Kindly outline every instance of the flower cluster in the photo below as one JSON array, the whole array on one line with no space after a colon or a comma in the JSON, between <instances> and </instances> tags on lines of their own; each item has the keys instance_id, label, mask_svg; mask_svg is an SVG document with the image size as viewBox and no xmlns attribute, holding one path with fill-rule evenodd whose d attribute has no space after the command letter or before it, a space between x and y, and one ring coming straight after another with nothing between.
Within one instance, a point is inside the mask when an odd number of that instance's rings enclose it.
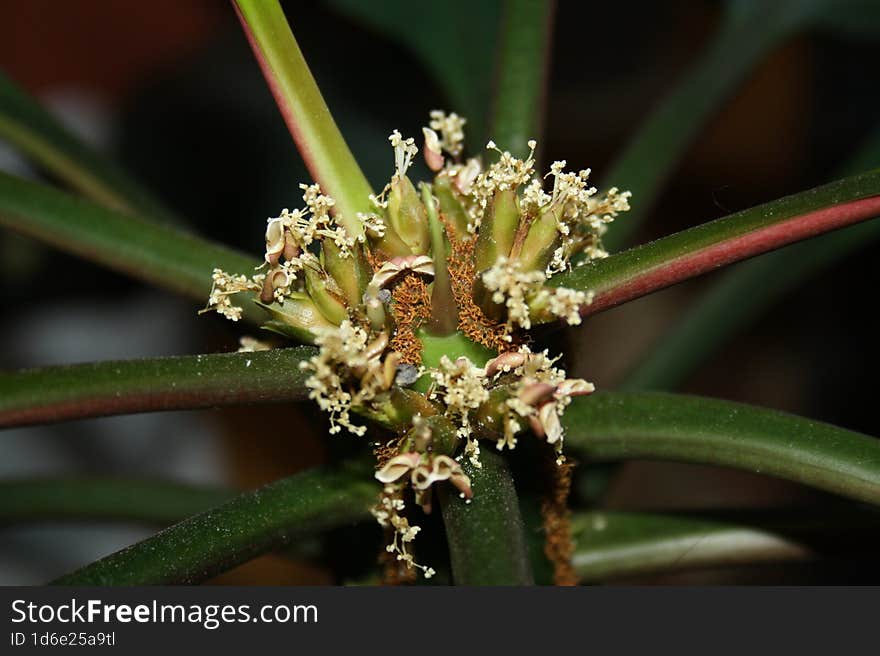
<instances>
[{"instance_id":1,"label":"flower cluster","mask_svg":"<svg viewBox=\"0 0 880 656\"><path fill-rule=\"evenodd\" d=\"M363 200L366 211L347 218L317 184L301 185L303 207L267 219L264 262L251 277L215 270L207 308L237 322L243 313L235 294L250 293L268 316L263 328L319 347L317 353L302 364L310 396L330 417L330 433L348 432L362 437L368 428L354 419L356 413L394 430L397 436L379 453L376 477L383 490L373 515L392 535L388 549L398 560L430 577L434 570L415 562L412 546L420 527L412 523L411 505L430 512L434 488L451 484L466 501L473 495L466 468L480 469L480 439L492 439L498 450L515 448L519 436L528 429L555 449L558 463L562 463L563 428L560 419L573 396L592 393L591 383L569 378L548 353L531 351L526 333L536 321L555 317L573 325L581 322L581 309L592 301L592 293L548 284L554 275L606 254L600 241L608 222L629 208L629 193L612 189L601 195L589 183L589 169L567 172L564 161L554 162L545 177L536 173L536 142L528 141L528 153L522 159L489 143L484 157L465 158L464 135L465 118L435 110L423 132L422 154L434 180L415 185L407 175L420 151L415 141L395 131L389 136L395 167L382 193ZM457 335L460 345L426 363L423 343ZM243 350L265 349L260 341L242 341ZM481 346L486 355L474 361Z\"/></svg>"}]
</instances>

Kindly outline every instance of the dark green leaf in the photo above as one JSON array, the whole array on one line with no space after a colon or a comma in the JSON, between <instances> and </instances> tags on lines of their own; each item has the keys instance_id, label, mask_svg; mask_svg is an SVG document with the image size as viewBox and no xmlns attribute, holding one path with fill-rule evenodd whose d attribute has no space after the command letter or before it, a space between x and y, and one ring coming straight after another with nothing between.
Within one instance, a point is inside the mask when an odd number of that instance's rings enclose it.
<instances>
[{"instance_id":1,"label":"dark green leaf","mask_svg":"<svg viewBox=\"0 0 880 656\"><path fill-rule=\"evenodd\" d=\"M41 184L22 180L0 172L0 225L45 242L63 251L80 256L131 276L188 296L205 303L212 285L211 275L214 267L219 267L231 273L249 273L260 260L173 227L112 210ZM248 303L244 307L247 316L252 319L264 317L261 312Z\"/></svg>"},{"instance_id":2,"label":"dark green leaf","mask_svg":"<svg viewBox=\"0 0 880 656\"><path fill-rule=\"evenodd\" d=\"M133 211L167 219L169 215L162 204L115 165L70 134L55 118L0 72L0 136L47 170L102 205L115 209Z\"/></svg>"},{"instance_id":3,"label":"dark green leaf","mask_svg":"<svg viewBox=\"0 0 880 656\"><path fill-rule=\"evenodd\" d=\"M490 134L502 150L508 150L518 157L525 157L528 153L527 140L541 138L544 99L547 83L546 77L552 40L552 22L555 4L550 0L507 0L504 5L501 41L498 62L497 85L494 98L492 124Z\"/></svg>"},{"instance_id":4,"label":"dark green leaf","mask_svg":"<svg viewBox=\"0 0 880 656\"><path fill-rule=\"evenodd\" d=\"M880 440L823 423L779 412L725 401L689 396L658 393L627 393L601 392L588 397L576 399L567 410L563 420L567 430L566 447L585 458L598 460L653 459L728 466L783 478L847 497L880 505Z\"/></svg>"},{"instance_id":5,"label":"dark green leaf","mask_svg":"<svg viewBox=\"0 0 880 656\"><path fill-rule=\"evenodd\" d=\"M153 411L188 409L257 403L302 400L308 395L304 383L306 375L298 365L316 352L311 346L258 352L172 357L50 367L13 372L0 373L0 427L5 427L54 422L80 418Z\"/></svg>"},{"instance_id":6,"label":"dark green leaf","mask_svg":"<svg viewBox=\"0 0 880 656\"><path fill-rule=\"evenodd\" d=\"M54 584L106 586L198 583L265 553L290 545L307 534L368 518L368 508L376 500L377 490L364 471L311 470L276 482L252 492L243 494L224 504L173 526L144 541L131 546L59 579Z\"/></svg>"}]
</instances>

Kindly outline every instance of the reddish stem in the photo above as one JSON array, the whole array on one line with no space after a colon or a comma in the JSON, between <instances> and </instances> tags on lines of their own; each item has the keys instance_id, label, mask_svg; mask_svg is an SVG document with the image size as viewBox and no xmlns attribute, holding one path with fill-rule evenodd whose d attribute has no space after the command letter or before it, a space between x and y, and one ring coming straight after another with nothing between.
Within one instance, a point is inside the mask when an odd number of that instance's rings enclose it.
<instances>
[{"instance_id":1,"label":"reddish stem","mask_svg":"<svg viewBox=\"0 0 880 656\"><path fill-rule=\"evenodd\" d=\"M592 303L581 310L584 315L594 314L716 269L781 247L792 243L869 219L880 216L880 195L834 205L794 217L732 238L717 242L645 270L637 271L632 275L617 279L605 289L597 289Z\"/></svg>"}]
</instances>

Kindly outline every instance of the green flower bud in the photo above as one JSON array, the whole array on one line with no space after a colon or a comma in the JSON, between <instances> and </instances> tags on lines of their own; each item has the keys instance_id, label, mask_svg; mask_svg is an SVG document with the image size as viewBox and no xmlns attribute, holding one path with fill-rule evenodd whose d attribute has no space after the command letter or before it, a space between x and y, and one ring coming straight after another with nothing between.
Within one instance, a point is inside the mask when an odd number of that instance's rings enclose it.
<instances>
[{"instance_id":1,"label":"green flower bud","mask_svg":"<svg viewBox=\"0 0 880 656\"><path fill-rule=\"evenodd\" d=\"M406 243L410 250L410 254L420 255L428 253L430 239L427 215L418 193L412 183L407 176L399 176L392 180L388 198L388 213L391 226L400 238Z\"/></svg>"}]
</instances>

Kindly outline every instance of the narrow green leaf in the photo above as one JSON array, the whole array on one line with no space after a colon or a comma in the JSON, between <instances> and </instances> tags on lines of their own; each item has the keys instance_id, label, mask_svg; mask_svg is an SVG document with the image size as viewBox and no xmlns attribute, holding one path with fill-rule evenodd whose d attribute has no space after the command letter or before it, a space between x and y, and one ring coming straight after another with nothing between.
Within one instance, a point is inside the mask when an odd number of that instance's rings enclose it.
<instances>
[{"instance_id":1,"label":"narrow green leaf","mask_svg":"<svg viewBox=\"0 0 880 656\"><path fill-rule=\"evenodd\" d=\"M740 331L747 327L778 300L804 280L852 253L875 242L880 236L880 221L872 221L850 227L814 240L790 246L734 268L712 285L650 349L624 381L622 387L626 389L672 389L681 384L696 368ZM846 174L880 166L880 130L877 130L861 151L845 169Z\"/></svg>"},{"instance_id":2,"label":"narrow green leaf","mask_svg":"<svg viewBox=\"0 0 880 656\"><path fill-rule=\"evenodd\" d=\"M372 192L370 186L340 132L307 65L283 12L278 0L234 0L243 27L285 121L313 178L321 184L323 190L335 200L340 220L352 237L363 234L363 227L357 216L358 212L372 212L369 196Z\"/></svg>"},{"instance_id":3,"label":"narrow green leaf","mask_svg":"<svg viewBox=\"0 0 880 656\"><path fill-rule=\"evenodd\" d=\"M698 397L660 393L624 393L603 392L575 400L567 410L563 420L567 430L566 447L583 457L596 460L655 459L727 466L779 477L847 497L880 505L880 439L792 415L730 402Z\"/></svg>"},{"instance_id":4,"label":"narrow green leaf","mask_svg":"<svg viewBox=\"0 0 880 656\"><path fill-rule=\"evenodd\" d=\"M145 189L131 179L118 167L75 137L38 103L19 88L6 76L0 73L0 139L5 140L45 169L102 205L113 209L144 213L155 217L170 218L167 209Z\"/></svg>"},{"instance_id":5,"label":"narrow green leaf","mask_svg":"<svg viewBox=\"0 0 880 656\"><path fill-rule=\"evenodd\" d=\"M498 62L497 86L494 99L491 136L501 147L519 157L525 157L528 153L527 141L531 139L540 139L552 35L552 26L555 3L550 0L505 0Z\"/></svg>"},{"instance_id":6,"label":"narrow green leaf","mask_svg":"<svg viewBox=\"0 0 880 656\"><path fill-rule=\"evenodd\" d=\"M808 238L880 215L880 169L860 174L730 215L582 266L553 278L553 284L594 293L593 302L582 310L582 314L593 314L651 293L723 266ZM538 317L546 321L552 317Z\"/></svg>"},{"instance_id":7,"label":"narrow green leaf","mask_svg":"<svg viewBox=\"0 0 880 656\"><path fill-rule=\"evenodd\" d=\"M241 495L222 505L179 523L142 542L135 544L55 581L59 585L79 585L108 586L198 583L265 553L287 546L307 534L358 521L368 517L369 506L376 501L377 490L363 471L333 470L311 470Z\"/></svg>"},{"instance_id":8,"label":"narrow green leaf","mask_svg":"<svg viewBox=\"0 0 880 656\"><path fill-rule=\"evenodd\" d=\"M107 208L41 184L23 180L0 172L0 225L47 243L59 249L205 303L212 285L211 274L215 266L232 273L252 272L258 259L175 228ZM244 306L248 318L262 318L262 313L249 303Z\"/></svg>"},{"instance_id":9,"label":"narrow green leaf","mask_svg":"<svg viewBox=\"0 0 880 656\"><path fill-rule=\"evenodd\" d=\"M755 511L715 511L678 513L592 512L575 514L572 519L572 532L576 545L573 564L583 582L601 582L623 577L648 575L702 568L811 560L826 554L839 554L856 542L875 537L880 531L880 516L871 512L836 509L832 512L759 510ZM846 535L848 546L838 546L840 535Z\"/></svg>"},{"instance_id":10,"label":"narrow green leaf","mask_svg":"<svg viewBox=\"0 0 880 656\"><path fill-rule=\"evenodd\" d=\"M359 0L329 0L329 5L408 47L442 86L452 105L446 108L468 118L467 132L471 137L471 143L479 144L486 137L487 113L490 102L494 60L498 39L498 26L501 15L501 0L447 0L427 6L407 0L386 0L370 3ZM401 93L405 93L405 82L400 82Z\"/></svg>"},{"instance_id":11,"label":"narrow green leaf","mask_svg":"<svg viewBox=\"0 0 880 656\"><path fill-rule=\"evenodd\" d=\"M164 481L102 478L64 478L56 479L0 480L0 526L27 523L53 521L130 521L164 525L179 521L227 501L234 496L233 492L219 488Z\"/></svg>"},{"instance_id":12,"label":"narrow green leaf","mask_svg":"<svg viewBox=\"0 0 880 656\"><path fill-rule=\"evenodd\" d=\"M50 367L12 372L0 372L0 428L54 422L91 417L142 412L204 408L231 405L303 400L308 395L304 383L306 375L298 365L316 352L311 346L257 352L171 357Z\"/></svg>"},{"instance_id":13,"label":"narrow green leaf","mask_svg":"<svg viewBox=\"0 0 880 656\"><path fill-rule=\"evenodd\" d=\"M461 465L470 478L474 496L469 503L459 497L450 486L443 486L438 492L448 539L454 580L457 585L530 585L534 583L518 500L510 471L503 457L487 449L480 456L482 468L477 470L465 460Z\"/></svg>"}]
</instances>

